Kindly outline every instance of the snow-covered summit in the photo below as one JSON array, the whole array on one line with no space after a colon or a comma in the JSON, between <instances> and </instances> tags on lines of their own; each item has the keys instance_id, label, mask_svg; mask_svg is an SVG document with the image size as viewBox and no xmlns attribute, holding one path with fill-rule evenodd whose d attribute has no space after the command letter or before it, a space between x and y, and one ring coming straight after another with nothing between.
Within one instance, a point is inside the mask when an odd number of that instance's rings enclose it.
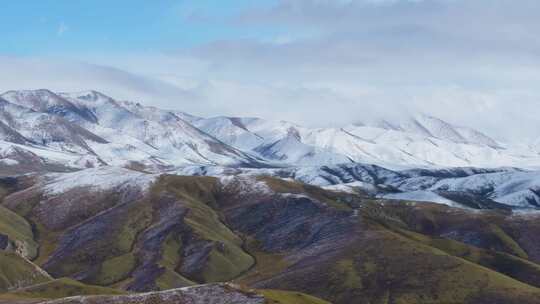
<instances>
[{"instance_id":1,"label":"snow-covered summit","mask_svg":"<svg viewBox=\"0 0 540 304\"><path fill-rule=\"evenodd\" d=\"M461 126L457 126L427 114L419 114L412 116L406 116L401 119L396 119L396 121L390 121L382 119L377 119L372 122L360 123L359 126L371 126L377 128L420 135L426 137L435 138L456 143L461 143L484 146L484 145L499 149L501 146L497 141L482 133L474 129Z\"/></svg>"},{"instance_id":2,"label":"snow-covered summit","mask_svg":"<svg viewBox=\"0 0 540 304\"><path fill-rule=\"evenodd\" d=\"M0 95L0 139L15 144L31 146L33 154L42 149L75 155L79 158L90 155L98 160L94 164L122 166L137 166L148 170L161 171L184 165L215 165L239 167L300 166L318 166L345 163L372 163L390 168L477 167L518 167L535 168L540 167L540 157L534 143L517 147L499 142L476 130L456 125L428 115L418 115L403 119L381 120L331 128L311 128L284 121L274 121L257 118L219 116L210 118L197 117L180 111L173 111L147 106L137 102L121 101L96 91L89 91L73 93L57 93L47 90L10 91Z\"/></svg>"},{"instance_id":3,"label":"snow-covered summit","mask_svg":"<svg viewBox=\"0 0 540 304\"><path fill-rule=\"evenodd\" d=\"M155 174L149 174L126 169L117 167L104 167L102 168L92 168L74 172L66 173L57 173L45 175L42 180L44 192L48 195L60 194L70 190L82 188L90 188L95 191L101 191L110 190L119 187L136 187L142 190L147 190L159 175Z\"/></svg>"},{"instance_id":4,"label":"snow-covered summit","mask_svg":"<svg viewBox=\"0 0 540 304\"><path fill-rule=\"evenodd\" d=\"M476 130L460 126L456 126L431 116L419 115L414 118L392 121L381 120L334 128L306 128L289 122L258 119L219 117L198 120L194 122L195 126L230 145L245 151L255 153L270 160L292 165L312 166L334 164L347 162L372 163L394 168L427 167L452 167L465 166L488 167L513 166L522 167L536 167L540 164L538 155L531 149L509 147Z\"/></svg>"},{"instance_id":5,"label":"snow-covered summit","mask_svg":"<svg viewBox=\"0 0 540 304\"><path fill-rule=\"evenodd\" d=\"M5 100L0 108L0 139L21 144L28 140L34 148L46 150L51 148L62 152L82 155L89 154L97 156L101 163L108 165L130 166L134 164L156 170L168 167L187 164L242 165L256 165L259 161L254 157L226 144L198 129L185 120L177 113L129 102L119 101L96 91L69 93L56 93L46 90L34 91L11 91L1 95Z\"/></svg>"}]
</instances>

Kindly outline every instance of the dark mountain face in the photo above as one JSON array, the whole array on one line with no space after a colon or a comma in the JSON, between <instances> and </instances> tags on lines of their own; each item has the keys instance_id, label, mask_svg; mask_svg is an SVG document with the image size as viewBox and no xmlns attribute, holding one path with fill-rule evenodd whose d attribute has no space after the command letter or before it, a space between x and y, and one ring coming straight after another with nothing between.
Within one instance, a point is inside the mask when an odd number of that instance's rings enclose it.
<instances>
[{"instance_id":1,"label":"dark mountain face","mask_svg":"<svg viewBox=\"0 0 540 304\"><path fill-rule=\"evenodd\" d=\"M17 229L0 230L10 248L34 261L25 273L30 276L34 271L44 271L55 279L66 278L80 282L79 294L156 291L215 282L232 282L261 290L276 289L292 290L313 295L334 303L372 303L383 300L440 303L490 303L497 300L506 303L537 303L540 298L540 221L536 214L514 215L505 210L473 212L435 204L391 201L358 194L331 191L301 183L268 177L231 176L218 178L168 175L152 176L127 170L119 171L104 168L64 174L28 179L6 179L0 185L4 194L0 211L11 215L0 219L0 229L16 225ZM76 281L55 281L43 276L46 285L58 291L52 296L47 288L27 287L27 291L12 292L10 296L62 297ZM89 303L109 303L109 297L89 297ZM53 303L80 303L75 300L60 300ZM99 176L106 177L111 183L99 183Z\"/></svg>"}]
</instances>

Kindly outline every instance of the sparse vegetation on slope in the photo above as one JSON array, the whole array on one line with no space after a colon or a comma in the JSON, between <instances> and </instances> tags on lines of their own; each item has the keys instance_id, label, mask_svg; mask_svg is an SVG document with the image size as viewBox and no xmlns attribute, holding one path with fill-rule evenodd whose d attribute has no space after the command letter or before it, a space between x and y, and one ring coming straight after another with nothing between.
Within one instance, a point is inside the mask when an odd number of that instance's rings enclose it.
<instances>
[{"instance_id":1,"label":"sparse vegetation on slope","mask_svg":"<svg viewBox=\"0 0 540 304\"><path fill-rule=\"evenodd\" d=\"M0 250L0 292L6 291L31 285L38 283L46 282L51 280L51 277L38 267L29 261L25 259L16 253Z\"/></svg>"},{"instance_id":2,"label":"sparse vegetation on slope","mask_svg":"<svg viewBox=\"0 0 540 304\"><path fill-rule=\"evenodd\" d=\"M454 303L473 304L500 301L505 303L538 304L540 285L539 245L530 242L540 231L536 216L516 217L505 211L472 212L434 204L380 200L357 194L330 191L300 183L267 177L259 178L248 177L220 179L205 177L163 175L146 191L137 191L132 188L97 191L79 189L46 197L37 188L14 193L5 200L3 206L20 215L3 221L28 238L36 237L40 254L35 261L58 280L10 293L11 297L54 298L80 294L103 294L124 291L135 292L165 290L205 283L230 281L261 290L255 292L265 296L266 303L326 303L307 294L339 304L352 303ZM108 303L112 297L83 298L90 303ZM44 211L47 205L61 213L56 218ZM27 221L35 225L32 232ZM83 204L84 212L77 209Z\"/></svg>"},{"instance_id":3,"label":"sparse vegetation on slope","mask_svg":"<svg viewBox=\"0 0 540 304\"><path fill-rule=\"evenodd\" d=\"M29 258L32 258L36 257L38 244L34 240L33 232L29 223L22 217L8 209L0 205L0 249L9 249L16 251Z\"/></svg>"},{"instance_id":4,"label":"sparse vegetation on slope","mask_svg":"<svg viewBox=\"0 0 540 304\"><path fill-rule=\"evenodd\" d=\"M84 284L72 279L64 278L49 281L13 291L5 295L5 297L12 296L16 298L29 299L35 298L40 299L55 299L67 297L89 295L116 295L125 294L127 293L120 290L88 285Z\"/></svg>"},{"instance_id":5,"label":"sparse vegetation on slope","mask_svg":"<svg viewBox=\"0 0 540 304\"><path fill-rule=\"evenodd\" d=\"M266 304L329 304L329 302L298 292L293 292L277 290L259 290L258 292L264 296L266 300Z\"/></svg>"}]
</instances>

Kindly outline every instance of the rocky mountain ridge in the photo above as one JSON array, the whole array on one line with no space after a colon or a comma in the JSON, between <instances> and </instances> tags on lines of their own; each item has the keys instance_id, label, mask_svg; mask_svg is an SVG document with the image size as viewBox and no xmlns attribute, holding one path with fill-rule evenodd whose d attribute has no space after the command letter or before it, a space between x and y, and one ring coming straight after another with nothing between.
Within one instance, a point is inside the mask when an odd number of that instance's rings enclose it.
<instances>
[{"instance_id":1,"label":"rocky mountain ridge","mask_svg":"<svg viewBox=\"0 0 540 304\"><path fill-rule=\"evenodd\" d=\"M540 156L534 145L518 147L499 142L476 130L457 126L430 116L422 115L402 121L382 121L344 126L339 128L308 128L284 121L269 121L257 118L216 117L203 118L176 111L168 111L131 102L119 101L95 91L75 93L55 93L48 90L10 91L0 95L0 167L14 167L23 159L34 159L34 168L55 166L76 169L106 165L143 168L151 171L160 172L185 165L217 165L233 167L263 167L318 166L348 163L370 163L390 168L493 167L509 167L540 168ZM17 168L5 168L15 172Z\"/></svg>"}]
</instances>

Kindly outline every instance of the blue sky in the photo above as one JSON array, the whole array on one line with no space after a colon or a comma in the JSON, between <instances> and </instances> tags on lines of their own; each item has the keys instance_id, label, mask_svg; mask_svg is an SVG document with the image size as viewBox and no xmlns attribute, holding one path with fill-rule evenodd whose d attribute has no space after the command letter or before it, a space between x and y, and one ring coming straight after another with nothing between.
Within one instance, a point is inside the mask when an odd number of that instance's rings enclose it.
<instances>
[{"instance_id":1,"label":"blue sky","mask_svg":"<svg viewBox=\"0 0 540 304\"><path fill-rule=\"evenodd\" d=\"M0 16L0 90L46 88L57 91L99 90L116 98L184 111L203 116L229 115L250 116L288 120L311 126L338 126L376 117L388 118L421 112L439 117L453 123L474 127L494 136L507 138L538 137L540 110L540 0L192 0L19 0L3 1Z\"/></svg>"},{"instance_id":2,"label":"blue sky","mask_svg":"<svg viewBox=\"0 0 540 304\"><path fill-rule=\"evenodd\" d=\"M21 1L5 1L2 5L0 24L3 43L0 44L0 53L17 55L62 54L75 54L79 52L142 52L152 50L171 50L188 47L216 40L234 38L243 39L264 37L279 34L279 29L261 26L246 26L236 25L230 21L232 17L254 7L272 6L273 0L221 0L158 0L154 1L142 0L119 0L115 1L95 0L43 0L37 1L23 0Z\"/></svg>"}]
</instances>

